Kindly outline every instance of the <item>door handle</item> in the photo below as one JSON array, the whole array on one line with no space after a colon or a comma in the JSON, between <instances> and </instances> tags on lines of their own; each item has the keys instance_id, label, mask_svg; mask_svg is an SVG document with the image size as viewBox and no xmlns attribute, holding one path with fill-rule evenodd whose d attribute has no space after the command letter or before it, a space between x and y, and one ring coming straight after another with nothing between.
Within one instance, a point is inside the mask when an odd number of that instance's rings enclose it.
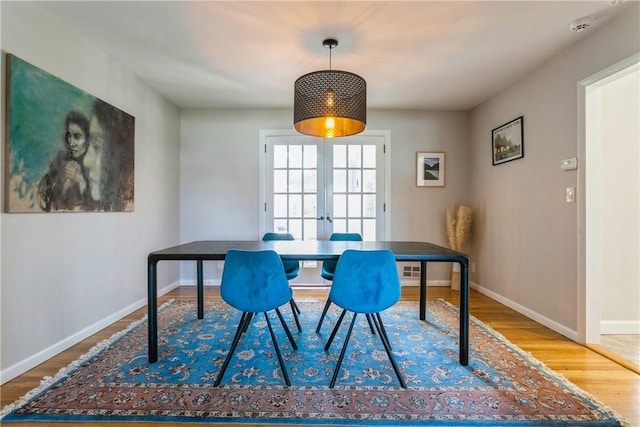
<instances>
[{"instance_id":1,"label":"door handle","mask_svg":"<svg viewBox=\"0 0 640 427\"><path fill-rule=\"evenodd\" d=\"M326 219L331 223L332 223L332 218L328 215Z\"/></svg>"},{"instance_id":2,"label":"door handle","mask_svg":"<svg viewBox=\"0 0 640 427\"><path fill-rule=\"evenodd\" d=\"M326 219L324 217L324 216L321 216L316 219L319 221Z\"/></svg>"}]
</instances>

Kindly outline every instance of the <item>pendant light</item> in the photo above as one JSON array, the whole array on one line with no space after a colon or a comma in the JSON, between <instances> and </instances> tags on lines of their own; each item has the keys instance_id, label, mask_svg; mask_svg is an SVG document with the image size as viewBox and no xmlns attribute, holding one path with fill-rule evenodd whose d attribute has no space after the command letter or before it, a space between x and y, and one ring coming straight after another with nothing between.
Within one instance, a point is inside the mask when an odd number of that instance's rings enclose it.
<instances>
[{"instance_id":1,"label":"pendant light","mask_svg":"<svg viewBox=\"0 0 640 427\"><path fill-rule=\"evenodd\" d=\"M294 127L298 132L308 135L326 138L340 137L358 134L366 128L366 81L361 77L348 71L331 70L331 51L338 45L338 41L334 39L327 39L322 42L324 47L329 49L330 54L329 69L305 74L297 79L294 86Z\"/></svg>"}]
</instances>

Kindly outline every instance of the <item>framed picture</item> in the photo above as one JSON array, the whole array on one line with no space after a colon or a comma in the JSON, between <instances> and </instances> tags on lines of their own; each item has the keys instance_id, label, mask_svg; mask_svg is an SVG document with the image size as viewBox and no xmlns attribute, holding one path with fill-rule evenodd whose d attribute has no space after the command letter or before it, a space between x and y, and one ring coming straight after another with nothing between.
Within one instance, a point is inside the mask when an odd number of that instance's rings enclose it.
<instances>
[{"instance_id":1,"label":"framed picture","mask_svg":"<svg viewBox=\"0 0 640 427\"><path fill-rule=\"evenodd\" d=\"M48 212L128 212L134 210L134 152L135 120L133 116L15 56L7 54L7 87L5 179L5 213Z\"/></svg>"},{"instance_id":2,"label":"framed picture","mask_svg":"<svg viewBox=\"0 0 640 427\"><path fill-rule=\"evenodd\" d=\"M524 157L523 117L523 115L499 127L492 130L492 157L493 165L499 164L518 159Z\"/></svg>"},{"instance_id":3,"label":"framed picture","mask_svg":"<svg viewBox=\"0 0 640 427\"><path fill-rule=\"evenodd\" d=\"M417 152L417 165L416 169L417 185L419 187L431 187L444 186L445 172L445 153L441 152Z\"/></svg>"}]
</instances>

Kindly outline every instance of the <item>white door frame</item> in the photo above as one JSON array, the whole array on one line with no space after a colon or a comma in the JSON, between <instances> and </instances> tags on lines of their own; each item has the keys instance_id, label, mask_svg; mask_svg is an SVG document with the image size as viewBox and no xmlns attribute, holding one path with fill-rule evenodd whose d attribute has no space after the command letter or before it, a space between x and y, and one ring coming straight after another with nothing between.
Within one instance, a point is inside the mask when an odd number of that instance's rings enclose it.
<instances>
[{"instance_id":1,"label":"white door frame","mask_svg":"<svg viewBox=\"0 0 640 427\"><path fill-rule=\"evenodd\" d=\"M577 198L578 204L577 233L578 238L577 305L578 314L577 325L577 338L579 343L599 343L600 339L601 303L600 299L602 294L599 244L597 240L599 228L596 219L591 216L596 211L592 208L599 205L598 174L599 166L593 162L597 160L592 151L601 144L598 134L595 130L598 125L597 121L593 122L587 118L587 110L588 102L596 102L587 95L612 75L640 63L640 54L636 54L613 65L578 82L577 152L579 161L578 171L577 194L584 196ZM590 240L587 245L587 235Z\"/></svg>"}]
</instances>

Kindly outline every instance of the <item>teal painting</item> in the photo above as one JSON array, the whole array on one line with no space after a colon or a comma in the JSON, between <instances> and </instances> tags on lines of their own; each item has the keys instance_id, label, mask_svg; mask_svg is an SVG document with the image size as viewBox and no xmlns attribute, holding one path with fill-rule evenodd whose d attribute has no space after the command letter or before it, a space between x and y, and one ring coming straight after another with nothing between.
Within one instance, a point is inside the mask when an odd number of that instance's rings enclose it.
<instances>
[{"instance_id":1,"label":"teal painting","mask_svg":"<svg viewBox=\"0 0 640 427\"><path fill-rule=\"evenodd\" d=\"M7 58L7 95L5 187L5 212L13 213L34 212L125 212L134 210L134 159L135 121L134 117L72 85L8 53Z\"/></svg>"}]
</instances>

